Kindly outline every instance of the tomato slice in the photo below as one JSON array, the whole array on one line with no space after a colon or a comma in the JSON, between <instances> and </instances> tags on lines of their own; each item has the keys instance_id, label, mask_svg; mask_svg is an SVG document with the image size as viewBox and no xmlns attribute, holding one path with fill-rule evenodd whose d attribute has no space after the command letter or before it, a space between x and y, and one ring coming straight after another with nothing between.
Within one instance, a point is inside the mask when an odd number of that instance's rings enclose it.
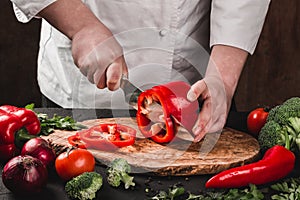
<instances>
[{"instance_id":1,"label":"tomato slice","mask_svg":"<svg viewBox=\"0 0 300 200\"><path fill-rule=\"evenodd\" d=\"M125 125L117 124L100 124L79 132L78 131L80 139L85 143L87 148L90 148L102 150L112 150L123 147L129 146L134 144L136 135L136 130L131 127Z\"/></svg>"},{"instance_id":2,"label":"tomato slice","mask_svg":"<svg viewBox=\"0 0 300 200\"><path fill-rule=\"evenodd\" d=\"M76 134L68 137L68 140L69 144L70 144L75 147L79 148L86 149L86 145L85 144L80 138L79 134L77 132Z\"/></svg>"}]
</instances>

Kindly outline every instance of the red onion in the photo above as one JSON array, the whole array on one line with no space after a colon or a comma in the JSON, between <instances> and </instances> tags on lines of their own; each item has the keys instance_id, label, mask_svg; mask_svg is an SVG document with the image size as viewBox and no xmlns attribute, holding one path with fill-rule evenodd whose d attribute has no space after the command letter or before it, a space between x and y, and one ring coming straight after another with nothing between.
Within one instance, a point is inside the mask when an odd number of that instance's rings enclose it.
<instances>
[{"instance_id":1,"label":"red onion","mask_svg":"<svg viewBox=\"0 0 300 200\"><path fill-rule=\"evenodd\" d=\"M54 151L46 140L40 137L36 137L38 138L33 138L26 142L22 148L21 155L30 155L42 161L45 165L45 166L49 166L53 164L55 160L56 156L55 152Z\"/></svg>"},{"instance_id":2,"label":"red onion","mask_svg":"<svg viewBox=\"0 0 300 200\"><path fill-rule=\"evenodd\" d=\"M20 155L9 160L3 168L2 177L3 184L12 192L18 194L27 194L27 195L36 193L41 191L42 188L47 184L48 176L48 172L46 166L38 159L28 155L22 156Z\"/></svg>"}]
</instances>

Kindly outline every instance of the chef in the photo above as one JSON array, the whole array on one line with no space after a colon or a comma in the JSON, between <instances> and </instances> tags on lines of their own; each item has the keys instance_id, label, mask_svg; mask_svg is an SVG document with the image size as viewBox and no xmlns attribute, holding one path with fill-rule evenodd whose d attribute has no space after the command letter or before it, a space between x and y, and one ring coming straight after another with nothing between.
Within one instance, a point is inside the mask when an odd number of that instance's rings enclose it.
<instances>
[{"instance_id":1,"label":"chef","mask_svg":"<svg viewBox=\"0 0 300 200\"><path fill-rule=\"evenodd\" d=\"M165 83L175 80L184 80L192 85L187 97L191 102L201 98L204 102L193 130L196 141L202 139L207 132L214 132L223 128L240 75L248 55L253 54L264 23L270 0L101 0L11 0L17 19L22 22L27 22L34 18L42 18L39 53L38 58L38 83L44 99L45 104L53 103L64 108L126 108L122 91L119 87L122 75L128 76L131 81L141 88L146 89L154 85Z\"/></svg>"}]
</instances>

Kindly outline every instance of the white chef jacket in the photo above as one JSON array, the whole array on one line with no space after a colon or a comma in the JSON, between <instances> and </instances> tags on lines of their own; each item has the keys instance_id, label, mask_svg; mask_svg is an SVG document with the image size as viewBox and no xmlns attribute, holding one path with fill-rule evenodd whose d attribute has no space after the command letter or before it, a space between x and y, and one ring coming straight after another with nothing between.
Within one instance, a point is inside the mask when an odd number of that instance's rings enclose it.
<instances>
[{"instance_id":1,"label":"white chef jacket","mask_svg":"<svg viewBox=\"0 0 300 200\"><path fill-rule=\"evenodd\" d=\"M255 49L267 12L270 0L82 0L92 11L112 32L123 48L126 62L129 68L129 79L144 90L154 85L179 79L183 79L191 83L200 79L204 74L209 55L209 47L218 44L234 46L245 50L252 54ZM83 76L75 65L71 53L71 41L59 31L43 20L41 29L40 46L38 61L38 82L42 93L54 102L66 108L126 108L122 90L118 90L113 92L106 89L99 90ZM18 20L25 23L32 19L44 8L56 0L11 0Z\"/></svg>"}]
</instances>

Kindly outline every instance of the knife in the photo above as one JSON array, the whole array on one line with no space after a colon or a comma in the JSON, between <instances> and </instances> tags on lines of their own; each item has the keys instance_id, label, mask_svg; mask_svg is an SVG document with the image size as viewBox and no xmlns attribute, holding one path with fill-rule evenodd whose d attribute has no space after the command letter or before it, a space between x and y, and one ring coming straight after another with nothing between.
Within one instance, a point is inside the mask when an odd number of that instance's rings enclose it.
<instances>
[{"instance_id":1,"label":"knife","mask_svg":"<svg viewBox=\"0 0 300 200\"><path fill-rule=\"evenodd\" d=\"M140 88L136 86L132 83L131 83L126 75L122 75L120 87L123 90L125 98L125 101L130 105L136 110L137 110L137 102L139 95L144 91L140 89Z\"/></svg>"},{"instance_id":2,"label":"knife","mask_svg":"<svg viewBox=\"0 0 300 200\"><path fill-rule=\"evenodd\" d=\"M125 75L123 75L121 79L121 81L120 88L123 90L125 98L125 101L130 105L136 110L138 109L137 105L137 101L139 96L143 91L143 90L136 86L131 82L129 80L127 76ZM149 114L149 119L154 122L160 121L163 119L159 119L158 116L161 116L163 113L162 109L160 104L156 103L155 105L152 105L157 108L152 110L157 110L154 112L161 112L159 113L152 113L150 116ZM193 140L194 139L192 136L193 134L188 131L181 122L172 115L171 116L171 117L175 123L179 125L181 130L184 132L189 133L189 140Z\"/></svg>"}]
</instances>

